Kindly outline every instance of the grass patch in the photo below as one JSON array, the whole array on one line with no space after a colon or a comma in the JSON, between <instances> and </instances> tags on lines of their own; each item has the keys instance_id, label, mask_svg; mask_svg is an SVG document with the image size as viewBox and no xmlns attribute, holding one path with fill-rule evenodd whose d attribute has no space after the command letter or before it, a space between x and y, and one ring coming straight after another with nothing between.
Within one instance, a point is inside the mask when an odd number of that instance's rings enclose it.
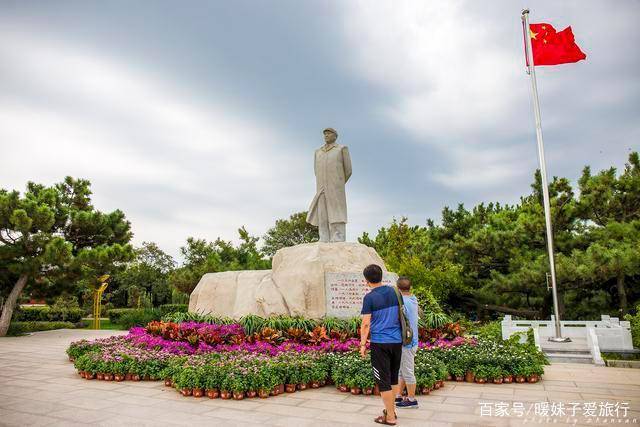
<instances>
[{"instance_id":1,"label":"grass patch","mask_svg":"<svg viewBox=\"0 0 640 427\"><path fill-rule=\"evenodd\" d=\"M112 323L109 319L102 319L100 323L100 329L103 330L123 330L123 329L120 325ZM94 329L93 326L93 319L82 319L88 324L82 329Z\"/></svg>"},{"instance_id":2,"label":"grass patch","mask_svg":"<svg viewBox=\"0 0 640 427\"><path fill-rule=\"evenodd\" d=\"M602 353L602 358L606 360L640 360L640 353Z\"/></svg>"}]
</instances>

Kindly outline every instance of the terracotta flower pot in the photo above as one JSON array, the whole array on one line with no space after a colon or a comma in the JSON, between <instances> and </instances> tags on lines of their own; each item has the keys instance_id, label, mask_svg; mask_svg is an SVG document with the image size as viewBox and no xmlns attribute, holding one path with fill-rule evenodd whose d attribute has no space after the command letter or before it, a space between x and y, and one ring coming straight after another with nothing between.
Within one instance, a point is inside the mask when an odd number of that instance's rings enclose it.
<instances>
[{"instance_id":1,"label":"terracotta flower pot","mask_svg":"<svg viewBox=\"0 0 640 427\"><path fill-rule=\"evenodd\" d=\"M114 376L114 380L118 382L124 381L124 375L122 374L115 374Z\"/></svg>"},{"instance_id":2,"label":"terracotta flower pot","mask_svg":"<svg viewBox=\"0 0 640 427\"><path fill-rule=\"evenodd\" d=\"M327 385L327 381L326 380L322 380L319 382L320 386L321 387L325 387L323 386Z\"/></svg>"},{"instance_id":3,"label":"terracotta flower pot","mask_svg":"<svg viewBox=\"0 0 640 427\"><path fill-rule=\"evenodd\" d=\"M373 395L374 394L376 396L380 396L380 392L379 387L377 384L374 387Z\"/></svg>"},{"instance_id":4,"label":"terracotta flower pot","mask_svg":"<svg viewBox=\"0 0 640 427\"><path fill-rule=\"evenodd\" d=\"M232 396L231 392L230 392L226 390L221 390L220 393L220 398L226 400L231 398Z\"/></svg>"},{"instance_id":5,"label":"terracotta flower pot","mask_svg":"<svg viewBox=\"0 0 640 427\"><path fill-rule=\"evenodd\" d=\"M270 393L269 392L268 390L260 389L258 392L259 397L263 399L268 398Z\"/></svg>"},{"instance_id":6,"label":"terracotta flower pot","mask_svg":"<svg viewBox=\"0 0 640 427\"><path fill-rule=\"evenodd\" d=\"M456 376L455 379L455 381L459 382L463 382L465 378L463 377L465 376Z\"/></svg>"},{"instance_id":7,"label":"terracotta flower pot","mask_svg":"<svg viewBox=\"0 0 640 427\"><path fill-rule=\"evenodd\" d=\"M233 392L233 398L236 400L243 400L245 395L244 392Z\"/></svg>"},{"instance_id":8,"label":"terracotta flower pot","mask_svg":"<svg viewBox=\"0 0 640 427\"><path fill-rule=\"evenodd\" d=\"M513 381L513 377L512 375L508 375L503 378L503 382L506 383L512 383Z\"/></svg>"},{"instance_id":9,"label":"terracotta flower pot","mask_svg":"<svg viewBox=\"0 0 640 427\"><path fill-rule=\"evenodd\" d=\"M453 378L451 374L448 374L446 379L447 381L451 381Z\"/></svg>"},{"instance_id":10,"label":"terracotta flower pot","mask_svg":"<svg viewBox=\"0 0 640 427\"><path fill-rule=\"evenodd\" d=\"M132 374L130 373L126 373L125 375L125 379L126 381L130 381L132 378Z\"/></svg>"},{"instance_id":11,"label":"terracotta flower pot","mask_svg":"<svg viewBox=\"0 0 640 427\"><path fill-rule=\"evenodd\" d=\"M136 374L132 374L131 376L131 380L134 381L140 381L140 375Z\"/></svg>"},{"instance_id":12,"label":"terracotta flower pot","mask_svg":"<svg viewBox=\"0 0 640 427\"><path fill-rule=\"evenodd\" d=\"M305 383L301 383L297 385L297 389L300 390L304 390L308 388L308 385Z\"/></svg>"},{"instance_id":13,"label":"terracotta flower pot","mask_svg":"<svg viewBox=\"0 0 640 427\"><path fill-rule=\"evenodd\" d=\"M372 395L373 393L373 388L366 387L362 389L362 393L365 395Z\"/></svg>"},{"instance_id":14,"label":"terracotta flower pot","mask_svg":"<svg viewBox=\"0 0 640 427\"><path fill-rule=\"evenodd\" d=\"M145 375L143 378L144 381L148 381L151 380L151 379L149 375Z\"/></svg>"},{"instance_id":15,"label":"terracotta flower pot","mask_svg":"<svg viewBox=\"0 0 640 427\"><path fill-rule=\"evenodd\" d=\"M470 371L465 374L465 381L470 383L474 382L475 374L471 371Z\"/></svg>"},{"instance_id":16,"label":"terracotta flower pot","mask_svg":"<svg viewBox=\"0 0 640 427\"><path fill-rule=\"evenodd\" d=\"M89 372L85 372L84 377L87 380L91 380L95 379L96 375L93 373Z\"/></svg>"},{"instance_id":17,"label":"terracotta flower pot","mask_svg":"<svg viewBox=\"0 0 640 427\"><path fill-rule=\"evenodd\" d=\"M503 378L499 377L501 378L494 378L493 381L494 384L502 384L503 382Z\"/></svg>"},{"instance_id":18,"label":"terracotta flower pot","mask_svg":"<svg viewBox=\"0 0 640 427\"><path fill-rule=\"evenodd\" d=\"M486 381L486 379L484 378L477 378L475 379L476 383L480 384L484 384Z\"/></svg>"},{"instance_id":19,"label":"terracotta flower pot","mask_svg":"<svg viewBox=\"0 0 640 427\"><path fill-rule=\"evenodd\" d=\"M352 387L350 390L351 394L354 395L359 395L361 393L361 389L358 387Z\"/></svg>"},{"instance_id":20,"label":"terracotta flower pot","mask_svg":"<svg viewBox=\"0 0 640 427\"><path fill-rule=\"evenodd\" d=\"M104 380L104 374L102 373L97 373L96 375L96 379L100 380Z\"/></svg>"},{"instance_id":21,"label":"terracotta flower pot","mask_svg":"<svg viewBox=\"0 0 640 427\"><path fill-rule=\"evenodd\" d=\"M320 386L320 382L316 381L312 381L311 384L311 388L319 388Z\"/></svg>"},{"instance_id":22,"label":"terracotta flower pot","mask_svg":"<svg viewBox=\"0 0 640 427\"><path fill-rule=\"evenodd\" d=\"M218 389L207 389L205 392L208 398L209 397L211 399L215 399L219 397L220 393L219 393Z\"/></svg>"},{"instance_id":23,"label":"terracotta flower pot","mask_svg":"<svg viewBox=\"0 0 640 427\"><path fill-rule=\"evenodd\" d=\"M436 390L440 388L440 385L438 381L437 380L434 384L434 389L436 389Z\"/></svg>"},{"instance_id":24,"label":"terracotta flower pot","mask_svg":"<svg viewBox=\"0 0 640 427\"><path fill-rule=\"evenodd\" d=\"M248 390L246 394L248 398L255 398L257 396L257 392L254 390Z\"/></svg>"},{"instance_id":25,"label":"terracotta flower pot","mask_svg":"<svg viewBox=\"0 0 640 427\"><path fill-rule=\"evenodd\" d=\"M343 384L344 385L339 385L338 390L339 388L339 391L343 392L347 392L349 391L349 387L347 387L347 386Z\"/></svg>"},{"instance_id":26,"label":"terracotta flower pot","mask_svg":"<svg viewBox=\"0 0 640 427\"><path fill-rule=\"evenodd\" d=\"M85 371L77 371L78 375L83 378L85 377Z\"/></svg>"},{"instance_id":27,"label":"terracotta flower pot","mask_svg":"<svg viewBox=\"0 0 640 427\"><path fill-rule=\"evenodd\" d=\"M199 398L203 396L204 394L204 390L201 388L193 388L193 397Z\"/></svg>"},{"instance_id":28,"label":"terracotta flower pot","mask_svg":"<svg viewBox=\"0 0 640 427\"><path fill-rule=\"evenodd\" d=\"M174 384L173 383L171 378L165 378L164 383L164 384L166 387L170 387Z\"/></svg>"},{"instance_id":29,"label":"terracotta flower pot","mask_svg":"<svg viewBox=\"0 0 640 427\"><path fill-rule=\"evenodd\" d=\"M276 387L270 391L269 394L272 396L277 396L279 393L280 395L279 388L280 387Z\"/></svg>"},{"instance_id":30,"label":"terracotta flower pot","mask_svg":"<svg viewBox=\"0 0 640 427\"><path fill-rule=\"evenodd\" d=\"M445 385L445 381L443 380L439 380L440 386L440 388L443 388Z\"/></svg>"},{"instance_id":31,"label":"terracotta flower pot","mask_svg":"<svg viewBox=\"0 0 640 427\"><path fill-rule=\"evenodd\" d=\"M538 382L539 378L538 375L534 374L527 377L527 381L530 383L534 383Z\"/></svg>"},{"instance_id":32,"label":"terracotta flower pot","mask_svg":"<svg viewBox=\"0 0 640 427\"><path fill-rule=\"evenodd\" d=\"M430 393L430 389L427 387L423 387L421 390L422 394L424 395L428 395Z\"/></svg>"},{"instance_id":33,"label":"terracotta flower pot","mask_svg":"<svg viewBox=\"0 0 640 427\"><path fill-rule=\"evenodd\" d=\"M287 384L286 383L285 388L286 393L292 393L296 391L296 385L294 384Z\"/></svg>"},{"instance_id":34,"label":"terracotta flower pot","mask_svg":"<svg viewBox=\"0 0 640 427\"><path fill-rule=\"evenodd\" d=\"M193 392L194 391L190 388L184 388L180 390L180 392L181 394L186 397L187 396L191 396Z\"/></svg>"},{"instance_id":35,"label":"terracotta flower pot","mask_svg":"<svg viewBox=\"0 0 640 427\"><path fill-rule=\"evenodd\" d=\"M107 381L112 381L114 377L113 374L109 373L105 373L104 376L104 380Z\"/></svg>"},{"instance_id":36,"label":"terracotta flower pot","mask_svg":"<svg viewBox=\"0 0 640 427\"><path fill-rule=\"evenodd\" d=\"M518 383L524 383L526 380L524 376L518 375L515 377L515 381Z\"/></svg>"},{"instance_id":37,"label":"terracotta flower pot","mask_svg":"<svg viewBox=\"0 0 640 427\"><path fill-rule=\"evenodd\" d=\"M285 385L283 384L279 384L278 387L277 394L281 394L285 393Z\"/></svg>"}]
</instances>

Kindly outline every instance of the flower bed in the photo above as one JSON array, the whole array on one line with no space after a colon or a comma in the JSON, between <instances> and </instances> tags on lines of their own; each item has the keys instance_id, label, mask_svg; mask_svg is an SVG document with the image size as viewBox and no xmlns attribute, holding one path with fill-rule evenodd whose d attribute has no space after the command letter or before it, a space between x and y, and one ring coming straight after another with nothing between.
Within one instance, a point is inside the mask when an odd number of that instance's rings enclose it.
<instances>
[{"instance_id":1,"label":"flower bed","mask_svg":"<svg viewBox=\"0 0 640 427\"><path fill-rule=\"evenodd\" d=\"M369 358L363 359L358 352L358 340L351 338L331 338L320 329L295 337L281 335L275 340L272 332L263 330L250 335L244 333L243 326L236 324L219 324L152 322L145 328L132 328L128 335L88 341L73 342L66 352L79 372L85 379L122 380L164 380L166 385L173 386L184 395L230 398L259 397L323 386L332 382L343 392L370 394L374 392L374 382ZM427 394L443 385L445 379L485 382L537 381L543 372L544 356L533 347L512 342L500 343L457 337L451 340L439 339L429 343L421 342L416 357L416 375L418 392Z\"/></svg>"}]
</instances>

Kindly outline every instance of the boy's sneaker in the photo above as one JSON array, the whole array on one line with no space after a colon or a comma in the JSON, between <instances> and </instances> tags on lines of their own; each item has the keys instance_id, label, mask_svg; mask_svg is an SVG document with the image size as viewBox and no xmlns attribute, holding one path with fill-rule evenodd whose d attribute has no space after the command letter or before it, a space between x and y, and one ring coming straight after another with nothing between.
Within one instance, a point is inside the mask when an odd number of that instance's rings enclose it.
<instances>
[{"instance_id":1,"label":"boy's sneaker","mask_svg":"<svg viewBox=\"0 0 640 427\"><path fill-rule=\"evenodd\" d=\"M413 400L405 399L400 402L396 402L396 407L401 408L418 408L418 404L417 400Z\"/></svg>"}]
</instances>

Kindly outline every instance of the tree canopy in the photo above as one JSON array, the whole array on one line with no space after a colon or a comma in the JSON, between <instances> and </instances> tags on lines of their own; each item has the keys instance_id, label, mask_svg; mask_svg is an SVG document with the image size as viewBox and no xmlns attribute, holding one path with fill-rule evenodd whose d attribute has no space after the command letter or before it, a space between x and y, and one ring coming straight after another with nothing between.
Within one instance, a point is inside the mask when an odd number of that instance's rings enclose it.
<instances>
[{"instance_id":1,"label":"tree canopy","mask_svg":"<svg viewBox=\"0 0 640 427\"><path fill-rule=\"evenodd\" d=\"M97 211L91 204L90 181L68 177L64 181L51 187L29 182L24 193L0 189L0 269L4 272L0 277L0 294L5 298L0 319L0 337L6 334L17 300L27 285L40 292L52 291L57 293L81 280L90 286L97 285L97 277L114 271L119 265L132 257L132 248L128 243L132 236L129 223L122 212L118 210L108 213Z\"/></svg>"},{"instance_id":2,"label":"tree canopy","mask_svg":"<svg viewBox=\"0 0 640 427\"><path fill-rule=\"evenodd\" d=\"M280 249L300 244L318 241L319 237L318 228L306 222L307 211L293 213L288 219L280 219L276 220L275 226L269 229L263 237L264 242L262 248L262 252L266 255L272 257Z\"/></svg>"},{"instance_id":3,"label":"tree canopy","mask_svg":"<svg viewBox=\"0 0 640 427\"><path fill-rule=\"evenodd\" d=\"M456 209L444 207L440 224L428 219L426 226L409 226L405 218L394 220L390 226L381 228L373 238L364 233L359 241L375 248L384 259L388 268L413 278L417 289L427 289L450 309L485 317L491 313L506 313L530 317L548 317L552 310L551 294L547 289L548 258L546 248L540 174L535 173L532 191L513 206L496 203L482 203L469 210L460 204ZM637 153L632 153L621 174L614 167L594 175L587 166L578 182L578 196L566 178L554 178L550 185L551 206L557 269L559 303L561 316L575 319L592 318L601 314L622 315L640 298L640 163Z\"/></svg>"}]
</instances>

